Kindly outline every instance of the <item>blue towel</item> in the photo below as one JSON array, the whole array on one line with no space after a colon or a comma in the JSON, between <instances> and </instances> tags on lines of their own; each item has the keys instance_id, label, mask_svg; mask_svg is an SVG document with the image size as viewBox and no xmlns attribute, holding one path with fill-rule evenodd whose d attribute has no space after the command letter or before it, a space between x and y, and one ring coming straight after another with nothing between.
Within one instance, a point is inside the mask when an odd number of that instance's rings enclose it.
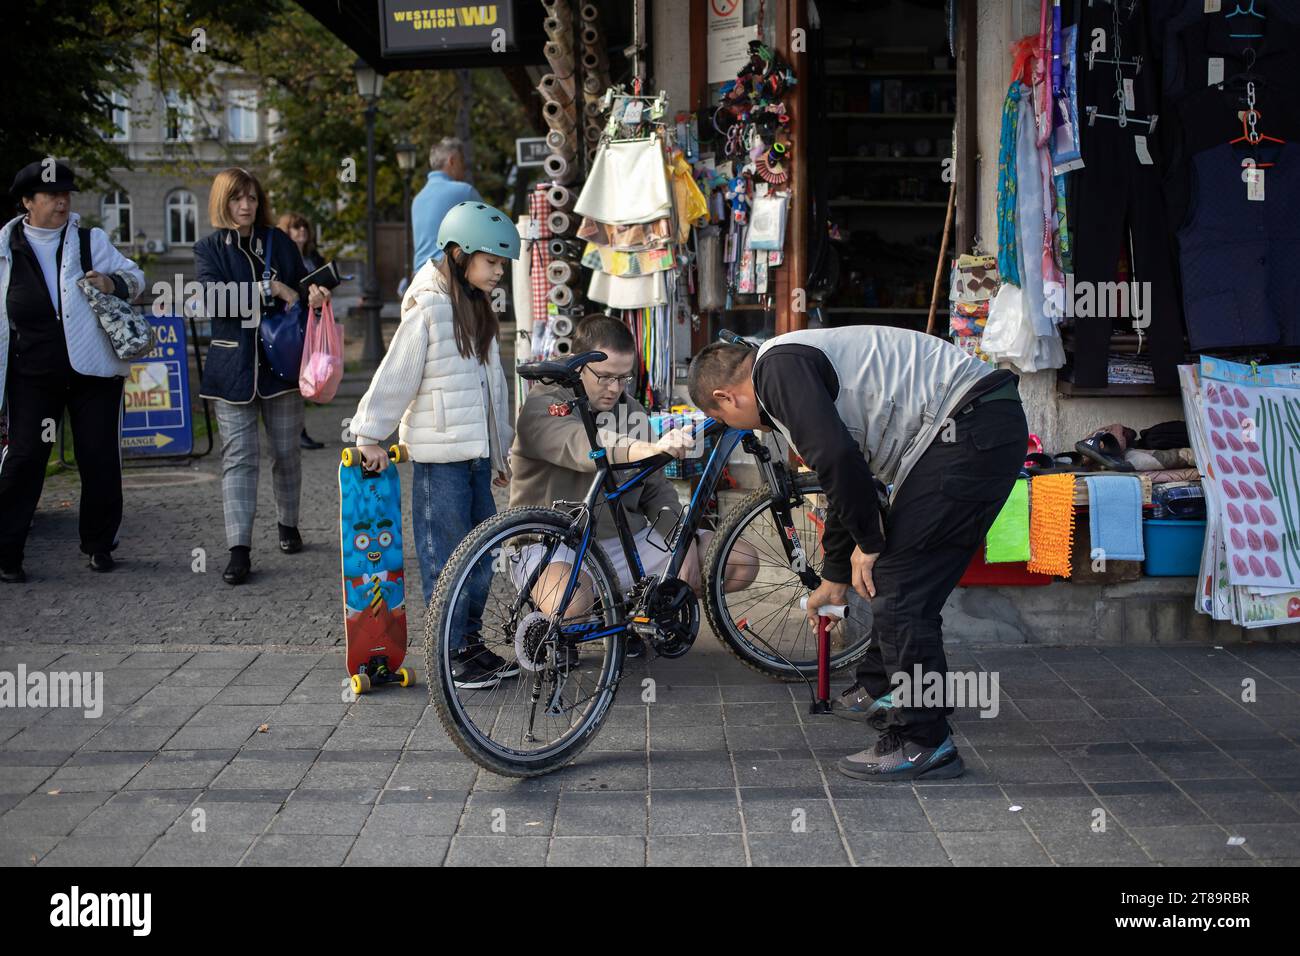
<instances>
[{"instance_id":1,"label":"blue towel","mask_svg":"<svg viewBox=\"0 0 1300 956\"><path fill-rule=\"evenodd\" d=\"M1090 529L1092 553L1107 560L1126 560L1139 561L1145 559L1142 525L1142 488L1140 478L1130 475L1096 475L1084 477L1088 492Z\"/></svg>"}]
</instances>

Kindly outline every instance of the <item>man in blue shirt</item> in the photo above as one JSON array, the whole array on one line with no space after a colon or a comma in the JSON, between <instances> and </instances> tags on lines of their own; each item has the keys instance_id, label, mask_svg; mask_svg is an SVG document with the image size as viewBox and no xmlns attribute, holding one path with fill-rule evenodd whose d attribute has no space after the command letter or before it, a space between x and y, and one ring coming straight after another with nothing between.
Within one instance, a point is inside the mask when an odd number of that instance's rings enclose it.
<instances>
[{"instance_id":1,"label":"man in blue shirt","mask_svg":"<svg viewBox=\"0 0 1300 956\"><path fill-rule=\"evenodd\" d=\"M483 201L474 186L463 181L466 173L463 145L459 139L445 138L431 148L429 161L431 169L426 184L412 201L411 216L414 247L413 275L429 259L441 260L443 254L435 245L440 223L451 208L463 201Z\"/></svg>"}]
</instances>

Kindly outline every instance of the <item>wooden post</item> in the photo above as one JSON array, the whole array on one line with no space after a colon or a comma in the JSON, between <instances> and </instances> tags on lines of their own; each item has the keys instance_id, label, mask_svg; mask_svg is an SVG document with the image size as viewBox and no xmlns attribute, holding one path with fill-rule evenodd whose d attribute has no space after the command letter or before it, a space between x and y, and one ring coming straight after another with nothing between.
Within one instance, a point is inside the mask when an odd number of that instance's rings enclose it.
<instances>
[{"instance_id":1,"label":"wooden post","mask_svg":"<svg viewBox=\"0 0 1300 956\"><path fill-rule=\"evenodd\" d=\"M972 252L978 228L975 197L978 193L978 106L977 45L978 27L975 0L958 0L960 21L957 42L957 115L955 131L957 200L956 205L957 234L954 251L958 254Z\"/></svg>"},{"instance_id":2,"label":"wooden post","mask_svg":"<svg viewBox=\"0 0 1300 956\"><path fill-rule=\"evenodd\" d=\"M773 46L792 66L797 82L788 100L790 116L792 149L789 214L783 265L777 270L774 297L777 334L807 328L807 311L794 311L793 300L796 289L803 290L802 300L806 294L808 271L808 245L809 223L808 182L809 158L806 153L808 141L804 118L808 115L807 0L779 0ZM795 28L801 30L798 51L792 48Z\"/></svg>"}]
</instances>

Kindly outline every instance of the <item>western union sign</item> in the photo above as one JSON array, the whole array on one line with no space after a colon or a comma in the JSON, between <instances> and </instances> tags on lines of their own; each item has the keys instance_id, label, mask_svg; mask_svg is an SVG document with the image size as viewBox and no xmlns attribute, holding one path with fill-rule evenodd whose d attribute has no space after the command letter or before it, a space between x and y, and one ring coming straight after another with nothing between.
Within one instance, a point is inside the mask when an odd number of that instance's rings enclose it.
<instances>
[{"instance_id":1,"label":"western union sign","mask_svg":"<svg viewBox=\"0 0 1300 956\"><path fill-rule=\"evenodd\" d=\"M513 3L509 0L495 3L434 5L425 0L380 0L379 6L381 19L381 50L384 55L414 54L447 50L482 49L486 51L503 51L514 47L513 22Z\"/></svg>"}]
</instances>

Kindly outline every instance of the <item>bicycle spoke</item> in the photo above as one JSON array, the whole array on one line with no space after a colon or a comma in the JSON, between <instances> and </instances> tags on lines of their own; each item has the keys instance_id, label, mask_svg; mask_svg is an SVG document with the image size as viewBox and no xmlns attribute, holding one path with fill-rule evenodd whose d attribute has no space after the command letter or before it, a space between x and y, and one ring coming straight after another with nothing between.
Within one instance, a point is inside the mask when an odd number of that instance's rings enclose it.
<instances>
[{"instance_id":1,"label":"bicycle spoke","mask_svg":"<svg viewBox=\"0 0 1300 956\"><path fill-rule=\"evenodd\" d=\"M502 657L506 665L520 668L517 676L502 678L485 688L454 688L453 702L472 736L490 748L509 754L538 753L560 745L588 720L592 706L612 689L606 678L614 638L575 644L581 665L561 674L564 639L560 637L558 627L592 621L613 623L617 598L590 550L582 557L579 592L589 605L572 614L535 616L537 611L556 607L571 576L573 555L563 544L559 530L533 526L505 531L501 537L483 541L472 558L465 559L457 578L460 583L450 603L460 605L469 600L469 589L477 571L489 582L479 618L482 645ZM518 660L516 637L522 626L530 657L525 663ZM443 623L458 620L456 605L442 610ZM540 563L545 554L553 556L549 563ZM536 703L532 699L535 686L539 693Z\"/></svg>"}]
</instances>

